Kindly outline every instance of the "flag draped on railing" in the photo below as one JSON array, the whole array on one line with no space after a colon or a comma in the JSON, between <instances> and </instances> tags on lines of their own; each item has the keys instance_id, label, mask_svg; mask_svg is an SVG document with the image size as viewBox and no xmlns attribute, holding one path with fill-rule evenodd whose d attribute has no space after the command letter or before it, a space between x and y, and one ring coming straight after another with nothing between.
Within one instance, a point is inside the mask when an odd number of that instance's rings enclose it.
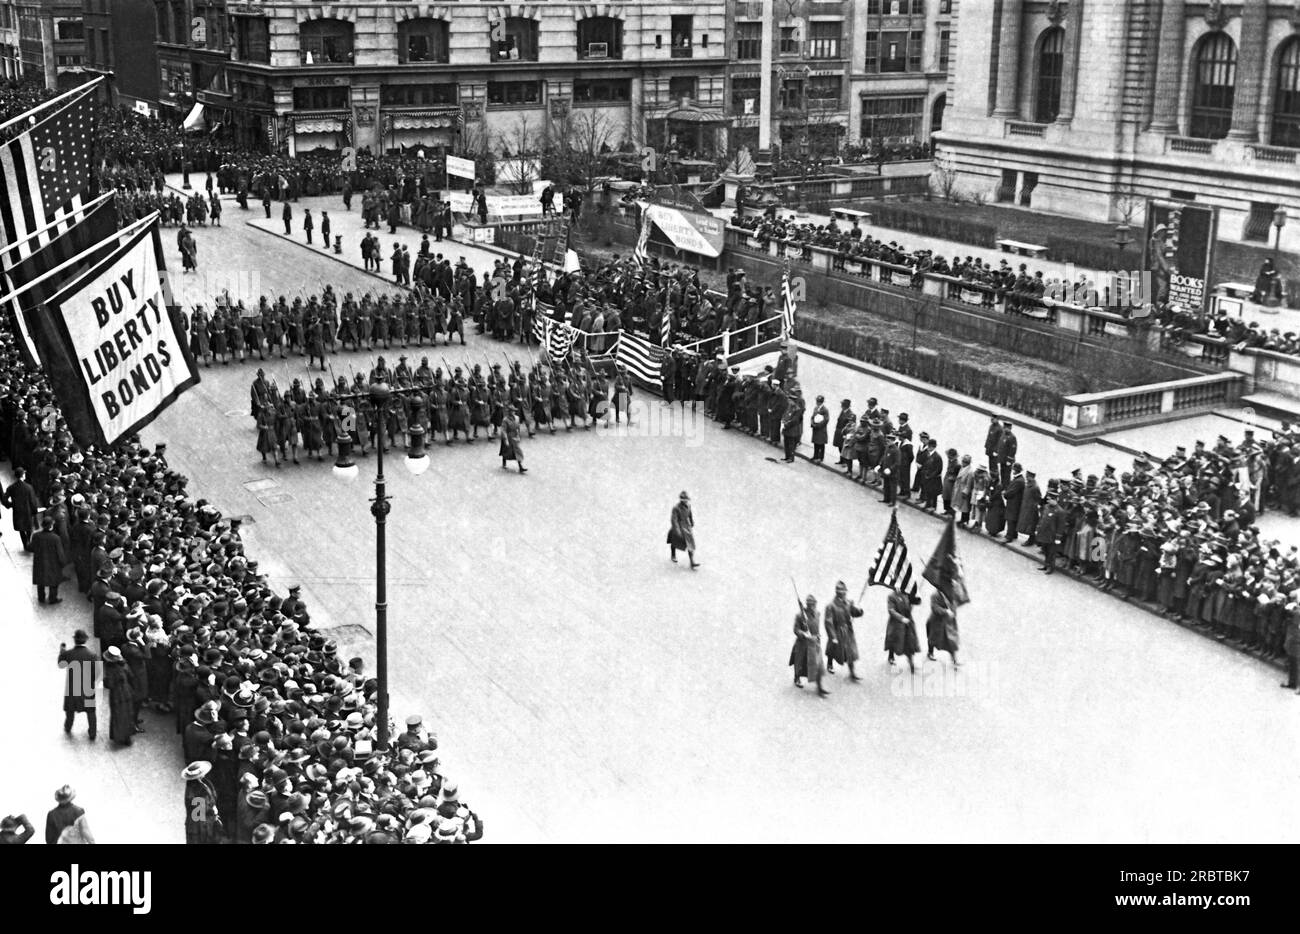
<instances>
[{"instance_id":1,"label":"flag draped on railing","mask_svg":"<svg viewBox=\"0 0 1300 934\"><path fill-rule=\"evenodd\" d=\"M796 322L796 306L788 263L784 268L781 283L783 330L785 337L793 339Z\"/></svg>"},{"instance_id":2,"label":"flag draped on railing","mask_svg":"<svg viewBox=\"0 0 1300 934\"><path fill-rule=\"evenodd\" d=\"M877 553L868 578L870 584L883 586L906 594L913 604L919 603L918 588L914 575L907 547L898 524L896 512L891 512L890 524L884 539Z\"/></svg>"}]
</instances>

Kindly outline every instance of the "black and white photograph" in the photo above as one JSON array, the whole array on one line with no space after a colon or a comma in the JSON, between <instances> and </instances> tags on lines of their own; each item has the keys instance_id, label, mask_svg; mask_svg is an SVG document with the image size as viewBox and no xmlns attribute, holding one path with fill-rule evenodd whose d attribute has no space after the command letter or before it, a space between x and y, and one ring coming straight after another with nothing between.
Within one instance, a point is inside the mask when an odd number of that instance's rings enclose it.
<instances>
[{"instance_id":1,"label":"black and white photograph","mask_svg":"<svg viewBox=\"0 0 1300 934\"><path fill-rule=\"evenodd\" d=\"M376 0L0 0L0 624L8 663L0 844L121 844L165 871L164 845L912 844L955 866L984 859L932 847L986 844L1032 868L1040 844L1130 847L1084 888L1099 903L1249 908L1249 862L1195 857L1199 846L1293 843L1300 820L1300 7L1294 0L617 0L611 3ZM108 904L89 857L70 857L34 896L55 906ZM1142 858L1146 844L1185 847L1177 862Z\"/></svg>"}]
</instances>

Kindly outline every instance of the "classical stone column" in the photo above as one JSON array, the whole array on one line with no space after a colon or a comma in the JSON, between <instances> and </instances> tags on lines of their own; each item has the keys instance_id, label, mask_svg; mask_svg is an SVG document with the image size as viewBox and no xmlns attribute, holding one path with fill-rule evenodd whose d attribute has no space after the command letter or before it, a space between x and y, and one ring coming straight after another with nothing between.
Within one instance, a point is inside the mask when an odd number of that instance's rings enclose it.
<instances>
[{"instance_id":1,"label":"classical stone column","mask_svg":"<svg viewBox=\"0 0 1300 934\"><path fill-rule=\"evenodd\" d=\"M1259 112L1267 39L1267 0L1244 0L1242 5L1241 42L1237 57L1236 82L1232 120L1228 138L1241 141L1255 141L1258 137Z\"/></svg>"},{"instance_id":2,"label":"classical stone column","mask_svg":"<svg viewBox=\"0 0 1300 934\"><path fill-rule=\"evenodd\" d=\"M1084 0L1069 0L1067 19L1065 25L1061 95L1057 122L1067 124L1071 122L1075 111L1075 103L1083 25L1083 12Z\"/></svg>"},{"instance_id":3,"label":"classical stone column","mask_svg":"<svg viewBox=\"0 0 1300 934\"><path fill-rule=\"evenodd\" d=\"M1183 57L1186 12L1184 0L1164 0L1160 5L1159 41L1157 55L1153 113L1150 130L1157 133L1176 134L1179 127L1178 114L1184 64Z\"/></svg>"},{"instance_id":4,"label":"classical stone column","mask_svg":"<svg viewBox=\"0 0 1300 934\"><path fill-rule=\"evenodd\" d=\"M993 117L1019 117L1019 74L1022 19L1022 0L1002 0L1000 29L997 37L998 49L997 81Z\"/></svg>"}]
</instances>

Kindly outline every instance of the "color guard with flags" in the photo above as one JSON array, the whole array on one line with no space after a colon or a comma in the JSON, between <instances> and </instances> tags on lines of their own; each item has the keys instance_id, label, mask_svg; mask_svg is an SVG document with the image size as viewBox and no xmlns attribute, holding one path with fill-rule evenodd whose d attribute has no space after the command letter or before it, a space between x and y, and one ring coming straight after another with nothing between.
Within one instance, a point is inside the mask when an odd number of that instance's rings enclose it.
<instances>
[{"instance_id":1,"label":"color guard with flags","mask_svg":"<svg viewBox=\"0 0 1300 934\"><path fill-rule=\"evenodd\" d=\"M919 650L919 642L911 606L920 602L907 548L899 527L896 512L891 512L890 524L869 575L868 584L892 588L887 602L888 618L884 646L890 665L895 664L895 656L901 654L907 657L910 671L915 671L913 657Z\"/></svg>"}]
</instances>

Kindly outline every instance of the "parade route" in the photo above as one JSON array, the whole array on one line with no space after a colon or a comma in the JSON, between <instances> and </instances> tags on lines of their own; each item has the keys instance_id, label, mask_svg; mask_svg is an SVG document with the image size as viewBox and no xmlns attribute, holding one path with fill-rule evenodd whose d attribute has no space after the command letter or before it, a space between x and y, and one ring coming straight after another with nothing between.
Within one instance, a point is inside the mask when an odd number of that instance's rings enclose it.
<instances>
[{"instance_id":1,"label":"parade route","mask_svg":"<svg viewBox=\"0 0 1300 934\"><path fill-rule=\"evenodd\" d=\"M980 536L959 539L973 603L961 610L962 670L918 656L919 676L885 665L883 589L868 590L857 626L862 683L835 674L826 700L792 686L788 660L797 589L827 602L840 578L857 597L891 514L874 493L806 463L781 464L774 447L638 392L632 428L593 428L524 440L529 474L501 470L495 441L432 447L429 472L412 478L398 448L384 461L394 507L388 521L389 669L394 720L419 711L438 736L444 768L485 822L489 842L690 841L1286 841L1299 815L1294 764L1275 755L1300 740L1300 697L1278 689L1277 670L1059 574L1047 579L1030 561ZM259 364L281 384L322 375L297 358L201 369L202 380L142 434L146 445L166 441L171 466L189 477L189 493L244 519L243 541L277 592L299 582L315 622L374 670L374 524L369 512L375 456L359 459L360 477L350 484L333 477L329 459L275 467L257 455L247 389ZM11 729L37 765L6 781L6 808L38 817L64 781L79 786L99 842L182 840L180 748L168 718L146 715L149 732L122 751L60 733L58 643L90 624L88 606L70 585L59 608L36 606L29 560L6 530L0 587L20 659L12 690L30 701ZM257 268L261 292L294 294L330 282L338 292L391 286L301 244L301 206L295 205L295 244L257 229L227 200L222 230L198 229L200 263L227 275ZM804 358L799 374L808 394L824 393L834 413L841 385L859 411L867 393L963 452L980 455L987 417L934 396L907 397L901 387ZM466 346L385 351L386 360L470 366L527 357L527 350L476 336ZM693 497L701 570L670 562L664 541L670 508L683 488ZM918 571L943 530L941 520L904 508L898 517ZM1022 460L1045 480L1070 461L1055 442L1022 430ZM331 355L336 375L369 366L377 353ZM176 273L191 304L209 279ZM480 272L495 254L453 244ZM401 235L415 253L420 236L406 228ZM924 643L925 603L915 610Z\"/></svg>"}]
</instances>

